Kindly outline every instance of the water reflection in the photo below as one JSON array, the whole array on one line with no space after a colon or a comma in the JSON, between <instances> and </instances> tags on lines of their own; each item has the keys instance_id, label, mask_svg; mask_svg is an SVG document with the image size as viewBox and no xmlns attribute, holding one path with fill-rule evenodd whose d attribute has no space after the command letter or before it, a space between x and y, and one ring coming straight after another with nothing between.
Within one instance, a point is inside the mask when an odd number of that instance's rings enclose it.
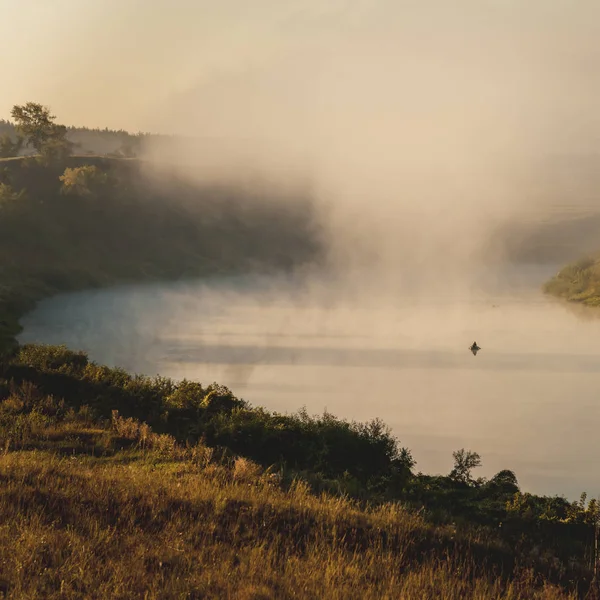
<instances>
[{"instance_id":1,"label":"water reflection","mask_svg":"<svg viewBox=\"0 0 600 600\"><path fill-rule=\"evenodd\" d=\"M558 493L576 497L584 489L593 495L600 491L595 434L599 422L600 312L548 299L539 292L540 283L556 269L532 265L506 271L482 272L476 285L443 294L443 285L435 293L407 294L392 288L380 294L331 294L336 286L277 279L257 281L236 280L134 287L57 297L44 302L25 319L21 341L61 343L88 351L93 359L134 371L224 383L250 402L283 412L305 407L315 413L326 409L341 416L362 420L380 416L414 452L420 470L446 473L451 467L451 451L464 446L479 451L485 462L480 474L488 476L503 468L515 469L524 488L543 493ZM475 357L467 350L474 338L483 349Z\"/></svg>"}]
</instances>

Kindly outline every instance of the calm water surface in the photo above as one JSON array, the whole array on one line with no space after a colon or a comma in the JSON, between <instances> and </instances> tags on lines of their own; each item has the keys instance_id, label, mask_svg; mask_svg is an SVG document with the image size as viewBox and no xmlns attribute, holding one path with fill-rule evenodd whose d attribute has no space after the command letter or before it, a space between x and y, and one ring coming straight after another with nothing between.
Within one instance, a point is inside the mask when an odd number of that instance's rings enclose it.
<instances>
[{"instance_id":1,"label":"calm water surface","mask_svg":"<svg viewBox=\"0 0 600 600\"><path fill-rule=\"evenodd\" d=\"M362 420L381 417L413 452L419 471L445 473L452 468L452 450L464 447L480 452L484 464L477 474L489 476L506 467L515 470L523 488L535 492L575 497L585 489L591 496L600 494L600 445L595 437L600 421L600 319L595 311L576 309L541 295L539 286L556 268L532 265L508 268L476 278L479 284L405 294L400 290L370 294L368 282L358 293L333 293L326 280L317 285L286 279L232 279L123 288L59 296L43 302L23 320L21 342L61 343L88 351L93 360L139 372L223 383L249 402L286 413L304 406L313 414L327 410L344 418ZM483 350L475 357L466 349L475 339Z\"/></svg>"}]
</instances>

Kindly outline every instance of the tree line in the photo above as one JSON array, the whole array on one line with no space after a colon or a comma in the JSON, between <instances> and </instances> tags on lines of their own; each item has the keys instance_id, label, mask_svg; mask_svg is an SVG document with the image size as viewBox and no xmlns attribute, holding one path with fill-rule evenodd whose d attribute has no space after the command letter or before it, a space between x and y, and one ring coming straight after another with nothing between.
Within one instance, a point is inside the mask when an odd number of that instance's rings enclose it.
<instances>
[{"instance_id":1,"label":"tree line","mask_svg":"<svg viewBox=\"0 0 600 600\"><path fill-rule=\"evenodd\" d=\"M63 159L76 151L85 154L99 154L120 157L132 158L138 156L143 142L147 137L159 137L155 134L140 132L133 134L125 130L117 130L94 128L65 126L57 123L56 118L48 107L36 102L27 102L26 104L13 106L11 113L12 121L0 120L0 158L9 158L29 154L37 154L42 160L49 161Z\"/></svg>"}]
</instances>

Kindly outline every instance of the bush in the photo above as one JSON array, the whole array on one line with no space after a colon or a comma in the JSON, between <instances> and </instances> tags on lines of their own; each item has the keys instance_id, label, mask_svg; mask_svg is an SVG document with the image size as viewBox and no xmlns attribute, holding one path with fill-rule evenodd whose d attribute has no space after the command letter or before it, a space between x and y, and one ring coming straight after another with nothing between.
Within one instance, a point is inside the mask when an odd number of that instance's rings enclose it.
<instances>
[{"instance_id":1,"label":"bush","mask_svg":"<svg viewBox=\"0 0 600 600\"><path fill-rule=\"evenodd\" d=\"M225 446L266 466L277 464L296 470L309 470L329 478L341 477L346 473L364 483L399 486L407 479L414 462L409 451L401 448L386 426L378 420L365 424L345 421L326 413L320 417L311 417L304 410L295 415L282 415L261 409L237 408L230 412L216 412L209 418L201 418L196 425L196 435L205 437L209 444Z\"/></svg>"},{"instance_id":2,"label":"bush","mask_svg":"<svg viewBox=\"0 0 600 600\"><path fill-rule=\"evenodd\" d=\"M17 355L16 362L20 364L36 368L42 371L79 372L88 365L88 358L86 353L80 351L76 352L68 349L63 345L59 346L26 344L20 347Z\"/></svg>"},{"instance_id":3,"label":"bush","mask_svg":"<svg viewBox=\"0 0 600 600\"><path fill-rule=\"evenodd\" d=\"M84 166L73 168L66 168L63 174L59 178L62 183L61 193L65 195L72 195L82 197L95 197L102 193L106 186L108 181L108 175L100 170L96 165L85 165Z\"/></svg>"},{"instance_id":4,"label":"bush","mask_svg":"<svg viewBox=\"0 0 600 600\"><path fill-rule=\"evenodd\" d=\"M519 491L519 485L515 473L510 470L502 470L492 477L486 485L490 489L504 493L513 494Z\"/></svg>"},{"instance_id":5,"label":"bush","mask_svg":"<svg viewBox=\"0 0 600 600\"><path fill-rule=\"evenodd\" d=\"M304 410L294 415L282 415L259 408L251 408L224 386L213 384L206 386L185 380L177 384L166 378L152 378L130 375L122 370L96 365L82 352L73 352L62 346L26 345L19 349L13 363L35 370L26 374L8 369L5 376L31 377L46 393L65 398L68 404L78 407L86 404L101 417L111 418L113 410L119 410L118 422L123 437L138 440L142 434L137 423L142 420L159 433L169 434L181 442L195 443L203 438L208 445L226 448L235 455L242 455L266 467L275 465L298 471L306 470L332 480L342 477L354 479L377 493L402 489L415 463L409 451L401 446L384 423L377 419L367 423L348 422L327 413L321 416L310 416Z\"/></svg>"}]
</instances>

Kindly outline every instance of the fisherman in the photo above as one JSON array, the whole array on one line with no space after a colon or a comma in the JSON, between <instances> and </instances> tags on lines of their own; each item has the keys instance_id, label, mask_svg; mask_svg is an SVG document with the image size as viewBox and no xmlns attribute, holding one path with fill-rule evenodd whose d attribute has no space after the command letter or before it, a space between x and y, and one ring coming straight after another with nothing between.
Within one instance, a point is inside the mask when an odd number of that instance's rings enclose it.
<instances>
[{"instance_id":1,"label":"fisherman","mask_svg":"<svg viewBox=\"0 0 600 600\"><path fill-rule=\"evenodd\" d=\"M476 356L477 352L481 349L477 344L475 341L474 341L472 345L471 345L469 349L470 349L474 356Z\"/></svg>"}]
</instances>

